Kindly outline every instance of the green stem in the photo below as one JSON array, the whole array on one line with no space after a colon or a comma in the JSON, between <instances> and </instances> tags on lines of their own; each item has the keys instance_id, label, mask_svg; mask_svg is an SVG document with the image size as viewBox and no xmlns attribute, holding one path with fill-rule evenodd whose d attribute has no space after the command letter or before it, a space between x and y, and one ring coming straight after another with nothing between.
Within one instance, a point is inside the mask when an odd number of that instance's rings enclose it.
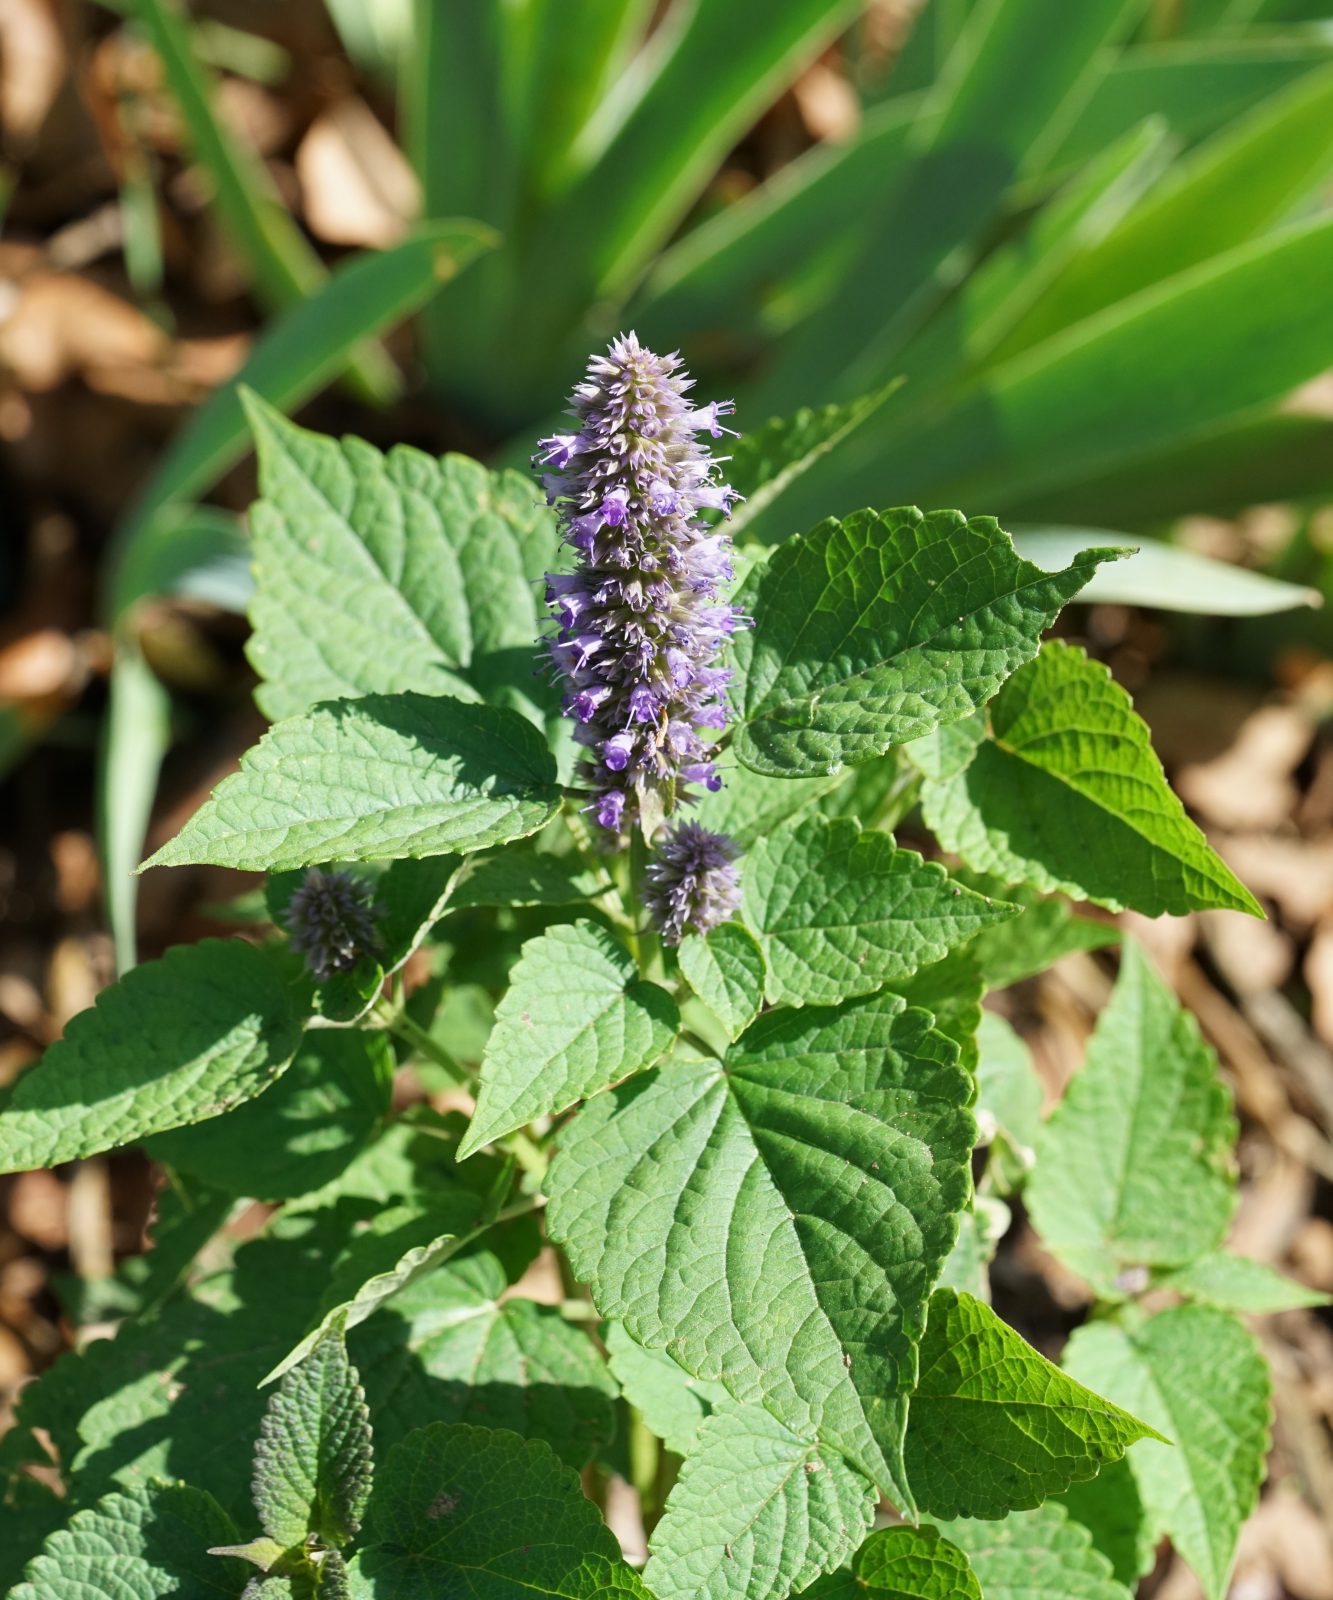
<instances>
[{"instance_id":1,"label":"green stem","mask_svg":"<svg viewBox=\"0 0 1333 1600\"><path fill-rule=\"evenodd\" d=\"M465 1086L469 1080L465 1070L429 1033L418 1025L404 1009L391 1009L382 1004L376 1008L376 1014L385 1028L435 1064L446 1074L455 1086Z\"/></svg>"},{"instance_id":2,"label":"green stem","mask_svg":"<svg viewBox=\"0 0 1333 1600\"><path fill-rule=\"evenodd\" d=\"M635 827L631 835L629 855L629 889L633 921L632 944L641 974L645 977L659 978L665 973L660 938L645 915L643 893L649 859L649 846L640 829Z\"/></svg>"},{"instance_id":3,"label":"green stem","mask_svg":"<svg viewBox=\"0 0 1333 1600\"><path fill-rule=\"evenodd\" d=\"M633 1487L638 1492L645 1520L655 1515L660 1449L659 1441L647 1426L638 1410L631 1407L628 1444Z\"/></svg>"}]
</instances>

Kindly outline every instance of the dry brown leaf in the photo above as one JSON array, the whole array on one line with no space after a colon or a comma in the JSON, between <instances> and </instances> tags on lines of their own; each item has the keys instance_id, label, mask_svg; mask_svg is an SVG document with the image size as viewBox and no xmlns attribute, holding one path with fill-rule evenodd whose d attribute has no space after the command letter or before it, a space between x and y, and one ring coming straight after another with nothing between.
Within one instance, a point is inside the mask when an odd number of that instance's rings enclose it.
<instances>
[{"instance_id":1,"label":"dry brown leaf","mask_svg":"<svg viewBox=\"0 0 1333 1600\"><path fill-rule=\"evenodd\" d=\"M386 247L402 238L410 220L420 213L421 197L416 177L395 142L362 99L348 97L336 102L316 119L301 142L296 157L296 169L302 192L305 218L313 233L330 243L375 248Z\"/></svg>"},{"instance_id":2,"label":"dry brown leaf","mask_svg":"<svg viewBox=\"0 0 1333 1600\"><path fill-rule=\"evenodd\" d=\"M1176 789L1187 804L1212 823L1233 830L1278 828L1291 817L1299 794L1292 776L1311 746L1315 726L1304 710L1292 705L1268 705L1244 720L1229 748L1211 761L1183 766L1176 775Z\"/></svg>"},{"instance_id":3,"label":"dry brown leaf","mask_svg":"<svg viewBox=\"0 0 1333 1600\"><path fill-rule=\"evenodd\" d=\"M1309 841L1293 837L1246 833L1214 836L1211 842L1235 873L1260 897L1275 902L1283 919L1297 931L1305 931L1333 913L1333 833Z\"/></svg>"},{"instance_id":4,"label":"dry brown leaf","mask_svg":"<svg viewBox=\"0 0 1333 1600\"><path fill-rule=\"evenodd\" d=\"M1282 985L1290 977L1295 961L1295 943L1278 923L1224 911L1201 913L1198 919L1204 942L1219 971L1236 995L1250 995Z\"/></svg>"},{"instance_id":5,"label":"dry brown leaf","mask_svg":"<svg viewBox=\"0 0 1333 1600\"><path fill-rule=\"evenodd\" d=\"M14 1232L43 1250L61 1250L68 1244L68 1219L69 1201L68 1186L46 1168L17 1174L8 1188L8 1221Z\"/></svg>"},{"instance_id":6,"label":"dry brown leaf","mask_svg":"<svg viewBox=\"0 0 1333 1600\"><path fill-rule=\"evenodd\" d=\"M30 143L43 124L68 70L66 51L52 0L5 0L0 6L0 124L8 147Z\"/></svg>"}]
</instances>

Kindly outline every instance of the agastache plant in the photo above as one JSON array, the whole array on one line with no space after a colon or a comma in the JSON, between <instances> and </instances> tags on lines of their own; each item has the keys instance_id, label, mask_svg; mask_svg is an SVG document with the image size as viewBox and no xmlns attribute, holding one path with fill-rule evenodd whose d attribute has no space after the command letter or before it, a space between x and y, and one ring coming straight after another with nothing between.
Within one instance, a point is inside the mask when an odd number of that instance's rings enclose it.
<instances>
[{"instance_id":1,"label":"agastache plant","mask_svg":"<svg viewBox=\"0 0 1333 1600\"><path fill-rule=\"evenodd\" d=\"M717 478L718 463L698 438L732 433L719 420L734 409L729 401L694 407L687 396L692 385L677 354L659 356L643 346L632 332L615 339L606 354L593 357L570 402L576 429L539 442L548 498L557 511L564 541L577 557L574 572L548 576L547 599L557 623L549 654L565 685L564 709L577 723L575 738L585 751L579 775L593 795L589 808L600 826L618 835L638 824L647 838L689 795L689 784L719 789L714 735L728 719L725 691L730 675L718 659L740 616L719 594L732 575L730 539L699 514L707 509L728 513L739 496Z\"/></svg>"},{"instance_id":2,"label":"agastache plant","mask_svg":"<svg viewBox=\"0 0 1333 1600\"><path fill-rule=\"evenodd\" d=\"M725 514L737 498L708 449L730 407L692 407L679 357L653 355L629 333L592 361L574 396L575 431L542 442L554 517L527 475L310 435L254 402L264 500L255 510L255 660L280 719L154 861L271 873L266 897L319 983L296 982L280 931L180 946L129 971L0 1099L0 1171L56 1166L139 1141L170 1170L147 1270L84 1286L98 1318L130 1310L120 1331L25 1388L0 1457L0 1592L32 1556L14 1600L131 1594L472 1595L638 1600L825 1600L895 1584L918 1600L994 1600L1039 1567L1052 1595L1129 1596L1092 1540L1108 1516L1095 1477L1136 1522L1124 1573L1168 1536L1219 1600L1261 1475L1270 1417L1265 1361L1235 1310L1310 1304L1301 1287L1222 1252L1234 1204L1234 1116L1214 1055L1129 936L1081 1072L1048 1120L1031 1058L982 997L1117 936L1070 905L1086 899L1151 915L1259 908L1182 811L1125 692L1076 644L1042 637L1110 550L1047 573L1022 558L993 518L901 508L830 517L774 548L731 603ZM1014 1198L1095 1307L1054 1366L989 1304L987 1267ZM549 578L555 660L583 749L576 786L565 781L549 723L515 690L539 649L537 595L559 528L575 569ZM591 1498L630 1453L649 1557L631 1567ZM811 454L809 417L735 464L770 507ZM526 1298L536 1252L559 1260L559 1304ZM907 820L968 877L894 839ZM715 797L724 721L728 787Z\"/></svg>"}]
</instances>

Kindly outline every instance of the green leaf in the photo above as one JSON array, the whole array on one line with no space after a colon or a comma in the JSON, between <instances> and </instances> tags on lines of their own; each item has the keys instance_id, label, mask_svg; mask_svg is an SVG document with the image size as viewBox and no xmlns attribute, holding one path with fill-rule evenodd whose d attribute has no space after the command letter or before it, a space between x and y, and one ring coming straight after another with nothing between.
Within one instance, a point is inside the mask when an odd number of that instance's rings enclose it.
<instances>
[{"instance_id":1,"label":"green leaf","mask_svg":"<svg viewBox=\"0 0 1333 1600\"><path fill-rule=\"evenodd\" d=\"M264 1385L281 1378L308 1355L335 1326L349 1331L368 1319L379 1307L451 1257L493 1220L496 1205L460 1189L431 1195L426 1203L419 1202L382 1209L334 1262L320 1304L320 1319L261 1381Z\"/></svg>"},{"instance_id":2,"label":"green leaf","mask_svg":"<svg viewBox=\"0 0 1333 1600\"><path fill-rule=\"evenodd\" d=\"M580 864L576 859L513 849L483 860L474 860L449 895L449 910L479 906L509 907L574 904L599 897L613 888L607 873Z\"/></svg>"},{"instance_id":3,"label":"green leaf","mask_svg":"<svg viewBox=\"0 0 1333 1600\"><path fill-rule=\"evenodd\" d=\"M1043 1087L1034 1067L1030 1050L1009 1022L992 1011L984 1012L978 1032L979 1063L976 1072L978 1094L976 1110L981 1141L991 1143L1001 1137L1025 1166L1031 1166L1041 1127Z\"/></svg>"},{"instance_id":4,"label":"green leaf","mask_svg":"<svg viewBox=\"0 0 1333 1600\"><path fill-rule=\"evenodd\" d=\"M1136 944L1125 943L1116 990L1099 1019L1083 1066L1042 1132L1026 1197L1032 1221L1048 1247L1104 1294L1116 1295L1121 1274L1145 1267L1183 1266L1221 1245L1235 1206L1233 1148L1237 1131L1229 1092L1218 1076L1216 1056L1199 1034L1198 1026L1152 969Z\"/></svg>"},{"instance_id":5,"label":"green leaf","mask_svg":"<svg viewBox=\"0 0 1333 1600\"><path fill-rule=\"evenodd\" d=\"M210 1555L207 1548L234 1540L235 1527L210 1494L182 1485L163 1485L152 1488L108 1495L91 1508L77 1512L68 1527L52 1534L26 1570L26 1580L10 1592L10 1600L72 1600L72 1596L114 1596L116 1600L155 1600L173 1595L234 1600L246 1578L243 1563Z\"/></svg>"},{"instance_id":6,"label":"green leaf","mask_svg":"<svg viewBox=\"0 0 1333 1600\"><path fill-rule=\"evenodd\" d=\"M1117 1580L1133 1592L1139 1579L1151 1571L1157 1560L1157 1540L1145 1514L1129 1455L1104 1469L1096 1478L1073 1486L1058 1499L1074 1521L1087 1530L1095 1549L1110 1562Z\"/></svg>"},{"instance_id":7,"label":"green leaf","mask_svg":"<svg viewBox=\"0 0 1333 1600\"><path fill-rule=\"evenodd\" d=\"M1219 616L1260 616L1323 603L1319 591L1154 540L1147 540L1124 561L1097 571L1079 597L1081 602L1136 605L1179 612ZM1015 548L1026 558L1040 565L1054 565L1073 559L1079 551L1112 537L1097 529L1042 529L1014 533Z\"/></svg>"},{"instance_id":8,"label":"green leaf","mask_svg":"<svg viewBox=\"0 0 1333 1600\"><path fill-rule=\"evenodd\" d=\"M1100 948L1120 942L1120 930L1109 921L1100 922L1077 916L1064 898L1046 897L1025 886L1006 886L998 879L962 871L954 874L969 887L1010 900L1023 908L1021 916L994 929L983 930L969 945L967 950L980 967L987 988L1000 989L1044 971L1066 954Z\"/></svg>"},{"instance_id":9,"label":"green leaf","mask_svg":"<svg viewBox=\"0 0 1333 1600\"><path fill-rule=\"evenodd\" d=\"M567 1600L608 1600L620 1594L631 1600L649 1600L641 1579L623 1560L617 1541L582 1494L576 1472L562 1465L544 1443L523 1441L510 1433L472 1426L435 1423L413 1432L390 1452L380 1468L367 1514L364 1545L350 1566L352 1593L360 1600L434 1600L442 1593L467 1593L475 1600L529 1600L545 1594Z\"/></svg>"},{"instance_id":10,"label":"green leaf","mask_svg":"<svg viewBox=\"0 0 1333 1600\"><path fill-rule=\"evenodd\" d=\"M1106 668L1076 647L1051 640L1033 663L1016 673L991 706L992 734L962 773L940 783L926 782L922 799L924 817L942 845L980 871L1093 900L1115 910L1131 908L1150 916L1219 907L1262 913L1256 901L1208 845L1169 786L1146 727Z\"/></svg>"},{"instance_id":11,"label":"green leaf","mask_svg":"<svg viewBox=\"0 0 1333 1600\"><path fill-rule=\"evenodd\" d=\"M697 1378L686 1372L665 1350L645 1348L633 1339L619 1320L610 1322L605 1335L610 1370L619 1385L624 1398L638 1411L647 1427L674 1453L688 1457L695 1449L700 1426L718 1404L728 1397L722 1384Z\"/></svg>"},{"instance_id":12,"label":"green leaf","mask_svg":"<svg viewBox=\"0 0 1333 1600\"><path fill-rule=\"evenodd\" d=\"M1209 1600L1223 1600L1241 1527L1256 1505L1269 1439L1271 1382L1263 1355L1246 1329L1228 1313L1208 1308L1186 1306L1161 1313L1132 1330L1107 1322L1091 1323L1074 1332L1063 1362L1070 1373L1135 1412L1174 1440L1174 1448L1148 1440L1127 1457L1148 1518L1153 1542L1167 1535L1199 1580Z\"/></svg>"},{"instance_id":13,"label":"green leaf","mask_svg":"<svg viewBox=\"0 0 1333 1600\"><path fill-rule=\"evenodd\" d=\"M736 542L756 538L773 545L795 530L782 524L779 507L785 491L801 476L843 442L883 406L904 380L897 376L869 394L847 404L832 404L815 409L803 408L788 418L775 418L737 440L728 469L728 481L744 497L730 517L728 532ZM759 534L750 525L761 523Z\"/></svg>"},{"instance_id":14,"label":"green leaf","mask_svg":"<svg viewBox=\"0 0 1333 1600\"><path fill-rule=\"evenodd\" d=\"M564 1320L559 1310L508 1293L505 1269L494 1254L483 1251L452 1262L404 1290L382 1313L352 1335L351 1347L369 1399L380 1454L427 1418L457 1422L481 1422L546 1442L567 1465L580 1470L615 1434L615 1386L586 1331Z\"/></svg>"},{"instance_id":15,"label":"green leaf","mask_svg":"<svg viewBox=\"0 0 1333 1600\"><path fill-rule=\"evenodd\" d=\"M738 603L755 618L755 628L737 633L733 646L740 714L733 749L743 764L769 776L812 776L855 765L974 712L1014 670L1035 655L1040 634L1112 551L1085 552L1065 571L1047 575L1016 556L1009 538L992 518L965 519L959 512L923 513L907 508L828 520L803 537L789 539L740 589Z\"/></svg>"},{"instance_id":16,"label":"green leaf","mask_svg":"<svg viewBox=\"0 0 1333 1600\"><path fill-rule=\"evenodd\" d=\"M270 1400L256 1446L254 1476L255 1507L265 1532L286 1548L305 1544L312 1535L325 1545L342 1547L358 1532L370 1492L373 1473L371 1428L364 1393L347 1355L341 1326L334 1325L297 1366L288 1371Z\"/></svg>"},{"instance_id":17,"label":"green leaf","mask_svg":"<svg viewBox=\"0 0 1333 1600\"><path fill-rule=\"evenodd\" d=\"M1089 1534L1054 1501L1037 1509L1010 1514L1000 1521L957 1521L946 1524L942 1532L966 1553L987 1600L1133 1600L1129 1591L1115 1579L1110 1562L1093 1547Z\"/></svg>"},{"instance_id":18,"label":"green leaf","mask_svg":"<svg viewBox=\"0 0 1333 1600\"><path fill-rule=\"evenodd\" d=\"M745 767L736 767L727 773L722 790L701 795L697 809L697 817L706 827L729 836L744 850L792 817L814 805L841 785L842 775L835 773L809 778L766 777Z\"/></svg>"},{"instance_id":19,"label":"green leaf","mask_svg":"<svg viewBox=\"0 0 1333 1600\"><path fill-rule=\"evenodd\" d=\"M919 971L906 980L899 980L887 986L910 1006L923 1008L933 1015L936 1029L957 1045L960 1051L960 1064L971 1074L975 1074L978 1063L977 1033L983 1016L982 1001L984 986L970 948L952 951L945 959Z\"/></svg>"},{"instance_id":20,"label":"green leaf","mask_svg":"<svg viewBox=\"0 0 1333 1600\"><path fill-rule=\"evenodd\" d=\"M274 1202L297 1197L330 1181L369 1143L389 1110L394 1064L392 1049L385 1034L324 1028L308 1031L288 1070L270 1089L224 1116L154 1137L148 1144L149 1155L226 1193Z\"/></svg>"},{"instance_id":21,"label":"green leaf","mask_svg":"<svg viewBox=\"0 0 1333 1600\"><path fill-rule=\"evenodd\" d=\"M559 804L554 764L538 731L516 712L442 697L402 694L331 703L277 725L242 760L241 771L225 780L179 834L146 862L144 867L202 862L251 870L283 870L331 860L353 862L473 851L533 833L554 816Z\"/></svg>"},{"instance_id":22,"label":"green leaf","mask_svg":"<svg viewBox=\"0 0 1333 1600\"><path fill-rule=\"evenodd\" d=\"M920 1375L910 1403L905 1453L908 1475L919 1506L932 1516L999 1518L1014 1510L1030 1509L1075 1482L1094 1477L1103 1465L1121 1458L1130 1444L1154 1435L1154 1429L1059 1371L977 1298L941 1288L932 1296L926 1332L920 1348Z\"/></svg>"},{"instance_id":23,"label":"green leaf","mask_svg":"<svg viewBox=\"0 0 1333 1600\"><path fill-rule=\"evenodd\" d=\"M1194 1301L1226 1310L1251 1314L1273 1313L1291 1309L1325 1306L1330 1303L1330 1295L1306 1287L1258 1261L1219 1250L1200 1256L1187 1265L1158 1275L1155 1284L1172 1289Z\"/></svg>"},{"instance_id":24,"label":"green leaf","mask_svg":"<svg viewBox=\"0 0 1333 1600\"><path fill-rule=\"evenodd\" d=\"M764 952L751 933L739 922L727 922L711 930L705 936L691 935L682 941L678 954L682 972L696 995L722 1023L731 1039L738 1037L758 1015L763 1002L766 973Z\"/></svg>"},{"instance_id":25,"label":"green leaf","mask_svg":"<svg viewBox=\"0 0 1333 1600\"><path fill-rule=\"evenodd\" d=\"M254 631L247 654L264 681L256 698L273 720L295 716L320 701L407 690L457 694L460 678L478 695L520 705L531 697L540 616L538 583L558 547L553 520L528 478L517 473L493 474L463 455L437 459L402 445L386 456L357 438L338 441L298 428L255 398L246 402L259 451L261 499L251 512L257 589L250 610Z\"/></svg>"},{"instance_id":26,"label":"green leaf","mask_svg":"<svg viewBox=\"0 0 1333 1600\"><path fill-rule=\"evenodd\" d=\"M84 1504L114 1488L142 1488L159 1478L190 1474L195 1487L211 1492L232 1516L250 1518L251 1457L267 1398L257 1387L266 1370L284 1355L306 1327L332 1261L356 1220L375 1207L346 1203L317 1217L278 1218L267 1234L238 1248L231 1266L164 1300L153 1316L124 1321L114 1339L95 1340L78 1353L67 1354L23 1392L18 1408L21 1427L44 1429L53 1442L75 1504Z\"/></svg>"},{"instance_id":27,"label":"green leaf","mask_svg":"<svg viewBox=\"0 0 1333 1600\"><path fill-rule=\"evenodd\" d=\"M982 1600L982 1591L964 1552L943 1538L935 1527L902 1527L887 1528L871 1534L858 1552L850 1570L840 1572L816 1583L807 1592L813 1600L860 1600L863 1595L880 1600Z\"/></svg>"},{"instance_id":28,"label":"green leaf","mask_svg":"<svg viewBox=\"0 0 1333 1600\"><path fill-rule=\"evenodd\" d=\"M239 940L206 940L197 945L173 947L161 960L141 966L100 994L94 1007L77 1015L38 1065L23 1074L4 1098L0 1124L0 1171L42 1168L136 1142L148 1135L215 1116L263 1091L286 1069L300 1042L303 1023L274 963L265 953Z\"/></svg>"},{"instance_id":29,"label":"green leaf","mask_svg":"<svg viewBox=\"0 0 1333 1600\"><path fill-rule=\"evenodd\" d=\"M665 1511L652 1536L645 1581L658 1600L725 1600L784 1600L844 1561L872 1526L877 1499L872 1484L839 1456L792 1432L761 1406L742 1406L729 1399L703 1421L696 1444L667 1500Z\"/></svg>"},{"instance_id":30,"label":"green leaf","mask_svg":"<svg viewBox=\"0 0 1333 1600\"><path fill-rule=\"evenodd\" d=\"M459 1160L542 1115L555 1114L612 1083L650 1066L670 1048L679 1027L679 1013L670 995L658 985L639 979L633 958L606 929L586 920L557 926L527 942L513 971L511 987L499 1004L483 1060L475 1114L459 1150Z\"/></svg>"},{"instance_id":31,"label":"green leaf","mask_svg":"<svg viewBox=\"0 0 1333 1600\"><path fill-rule=\"evenodd\" d=\"M774 1004L830 1003L873 991L937 962L982 929L1016 914L1011 906L985 898L951 881L943 867L895 844L890 834L862 831L857 821L812 819L785 827L757 843L747 856L742 877L743 915L760 940L767 963L766 998Z\"/></svg>"},{"instance_id":32,"label":"green leaf","mask_svg":"<svg viewBox=\"0 0 1333 1600\"><path fill-rule=\"evenodd\" d=\"M761 1402L794 1432L834 1449L910 1507L901 1461L901 1437L927 1295L953 1242L970 1187L971 1081L957 1063L957 1048L893 995L827 1008L769 1012L729 1049L724 1062L675 1063L591 1101L565 1131L547 1177L548 1227L605 1316L621 1317L635 1341L668 1350L687 1372L721 1382L742 1403Z\"/></svg>"}]
</instances>

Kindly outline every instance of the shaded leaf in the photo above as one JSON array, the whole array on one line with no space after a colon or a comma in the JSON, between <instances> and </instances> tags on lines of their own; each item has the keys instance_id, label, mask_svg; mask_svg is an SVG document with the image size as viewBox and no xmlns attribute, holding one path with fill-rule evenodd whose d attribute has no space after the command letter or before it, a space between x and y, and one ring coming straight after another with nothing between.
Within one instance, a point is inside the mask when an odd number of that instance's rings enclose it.
<instances>
[{"instance_id":1,"label":"shaded leaf","mask_svg":"<svg viewBox=\"0 0 1333 1600\"><path fill-rule=\"evenodd\" d=\"M1115 1296L1120 1275L1135 1268L1182 1266L1221 1246L1236 1203L1232 1150L1237 1133L1229 1092L1218 1076L1216 1056L1137 945L1126 942L1115 992L1098 1020L1083 1066L1041 1133L1026 1199L1034 1224L1047 1246L1103 1293Z\"/></svg>"},{"instance_id":2,"label":"shaded leaf","mask_svg":"<svg viewBox=\"0 0 1333 1600\"><path fill-rule=\"evenodd\" d=\"M108 1495L91 1508L75 1513L68 1527L52 1534L26 1570L26 1580L11 1591L10 1600L71 1600L71 1596L115 1596L115 1600L155 1600L169 1596L216 1597L234 1600L246 1578L242 1562L210 1555L207 1547L232 1541L236 1528L211 1495L183 1485L164 1486Z\"/></svg>"},{"instance_id":3,"label":"shaded leaf","mask_svg":"<svg viewBox=\"0 0 1333 1600\"><path fill-rule=\"evenodd\" d=\"M1167 1535L1201 1583L1208 1600L1221 1600L1226 1593L1241 1527L1256 1505L1269 1439L1271 1382L1263 1355L1246 1329L1230 1314L1209 1308L1186 1306L1160 1313L1132 1330L1107 1322L1089 1324L1075 1332L1065 1353L1065 1369L1144 1418L1174 1441L1174 1448L1149 1440L1137 1446L1128 1459L1155 1540Z\"/></svg>"},{"instance_id":4,"label":"shaded leaf","mask_svg":"<svg viewBox=\"0 0 1333 1600\"><path fill-rule=\"evenodd\" d=\"M270 956L241 940L206 940L196 945L173 947L161 960L140 966L100 994L95 1005L77 1016L39 1064L22 1075L4 1099L0 1125L0 1171L44 1167L132 1143L153 1133L214 1117L263 1091L285 1070L299 1046L304 1020Z\"/></svg>"},{"instance_id":5,"label":"shaded leaf","mask_svg":"<svg viewBox=\"0 0 1333 1600\"><path fill-rule=\"evenodd\" d=\"M421 1423L423 1417L458 1423L476 1422L547 1442L565 1464L579 1470L613 1437L615 1386L586 1331L564 1320L559 1310L507 1293L507 1276L499 1259L489 1251L478 1251L428 1274L401 1292L381 1313L353 1334L350 1345L369 1397L380 1455Z\"/></svg>"},{"instance_id":6,"label":"shaded leaf","mask_svg":"<svg viewBox=\"0 0 1333 1600\"><path fill-rule=\"evenodd\" d=\"M224 1192L269 1201L289 1199L312 1191L335 1177L371 1139L389 1110L394 1064L392 1049L385 1034L325 1028L307 1031L288 1071L268 1090L222 1117L154 1137L147 1146L151 1156Z\"/></svg>"},{"instance_id":7,"label":"shaded leaf","mask_svg":"<svg viewBox=\"0 0 1333 1600\"><path fill-rule=\"evenodd\" d=\"M605 1335L610 1368L626 1400L639 1412L647 1426L674 1453L686 1457L694 1450L701 1423L728 1394L720 1383L694 1377L685 1371L664 1349L649 1349L635 1342L619 1320L610 1322Z\"/></svg>"},{"instance_id":8,"label":"shaded leaf","mask_svg":"<svg viewBox=\"0 0 1333 1600\"><path fill-rule=\"evenodd\" d=\"M441 1593L463 1589L477 1600L529 1600L538 1595L560 1596L562 1600L595 1600L616 1595L647 1600L647 1591L636 1573L624 1563L618 1544L581 1491L577 1474L560 1463L546 1444L521 1440L512 1433L459 1424L435 1423L410 1433L382 1462L367 1514L364 1544L350 1566L352 1594L372 1600L433 1600Z\"/></svg>"},{"instance_id":9,"label":"shaded leaf","mask_svg":"<svg viewBox=\"0 0 1333 1600\"><path fill-rule=\"evenodd\" d=\"M987 1600L1133 1600L1128 1590L1115 1579L1110 1563L1092 1545L1090 1534L1053 1501L1037 1509L1012 1513L999 1521L950 1522L941 1529L946 1536L966 1553Z\"/></svg>"}]
</instances>

